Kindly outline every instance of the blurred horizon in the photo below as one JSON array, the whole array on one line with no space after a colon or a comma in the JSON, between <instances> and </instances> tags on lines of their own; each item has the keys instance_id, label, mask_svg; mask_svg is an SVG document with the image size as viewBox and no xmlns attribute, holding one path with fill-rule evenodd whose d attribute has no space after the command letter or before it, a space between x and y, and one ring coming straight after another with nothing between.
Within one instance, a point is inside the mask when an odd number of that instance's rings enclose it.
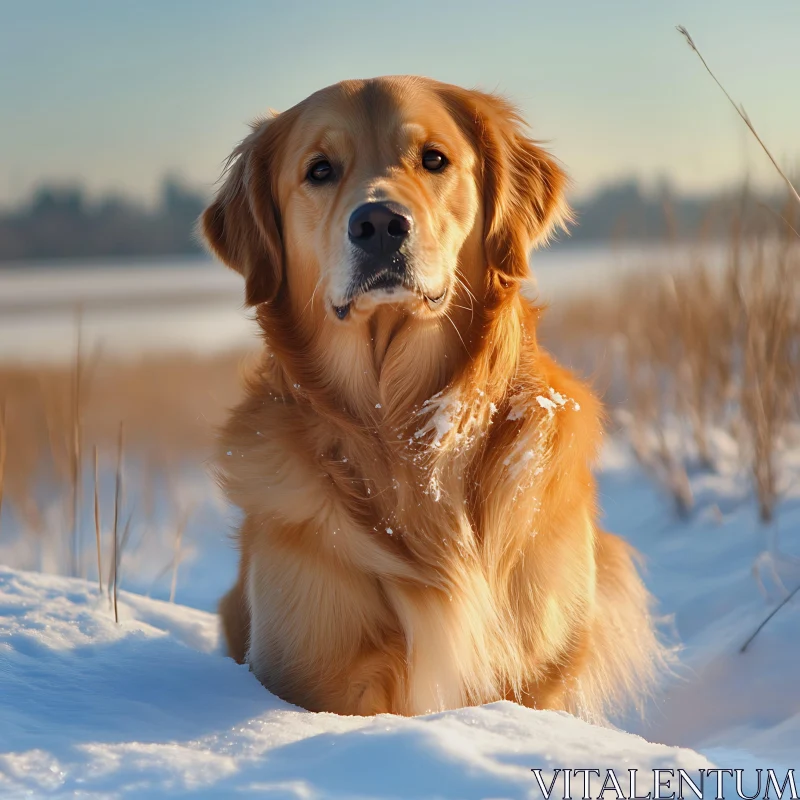
<instances>
[{"instance_id":1,"label":"blurred horizon","mask_svg":"<svg viewBox=\"0 0 800 800\"><path fill-rule=\"evenodd\" d=\"M62 262L65 267L71 259L120 259L199 255L205 252L195 226L209 198L207 193L188 185L173 174L163 176L155 203L145 203L119 192L92 198L79 183L62 185L42 184L31 196L12 209L0 212L0 269L26 265L35 262ZM748 235L762 235L786 215L795 218L784 186L773 192L758 192L748 184L701 194L680 194L666 178L654 186L645 186L633 179L599 185L592 194L572 202L575 220L566 232L559 232L549 246L559 248L573 244L610 245L663 244L674 242L712 243L728 237L733 229L745 223Z\"/></svg>"},{"instance_id":2,"label":"blurred horizon","mask_svg":"<svg viewBox=\"0 0 800 800\"><path fill-rule=\"evenodd\" d=\"M800 105L785 102L796 90L800 55L793 43L800 26L800 5L792 0L774 0L756 7L742 0L699 4L683 0L663 5L621 0L606 4L499 3L443 2L436 7L414 0L404 3L401 14L392 6L345 0L337 4L236 1L223 6L208 0L109 4L98 1L0 0L0 106L5 110L0 135L0 211L29 203L40 186L80 186L90 202L112 194L153 207L169 174L208 197L231 148L245 135L247 122L270 107L286 109L320 87L348 77L411 73L501 92L518 104L537 138L543 139L571 173L574 197L585 198L607 186L634 181L650 191L666 181L678 195L714 194L747 181L763 192L779 187L771 165L673 26L684 23L733 98L745 106L759 133L788 173L797 171Z\"/></svg>"}]
</instances>

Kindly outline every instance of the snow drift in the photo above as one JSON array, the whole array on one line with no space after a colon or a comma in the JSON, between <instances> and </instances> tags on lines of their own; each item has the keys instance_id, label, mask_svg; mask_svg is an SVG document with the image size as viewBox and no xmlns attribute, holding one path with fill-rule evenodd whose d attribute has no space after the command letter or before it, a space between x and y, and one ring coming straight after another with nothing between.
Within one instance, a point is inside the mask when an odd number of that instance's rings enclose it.
<instances>
[{"instance_id":1,"label":"snow drift","mask_svg":"<svg viewBox=\"0 0 800 800\"><path fill-rule=\"evenodd\" d=\"M557 767L613 768L626 775L629 768L698 770L711 763L693 751L650 743L634 735L593 726L563 713L533 711L507 702L411 719L394 717L352 718L304 712L271 696L245 668L220 655L216 618L212 614L123 592L120 599L120 624L115 624L106 598L85 581L0 568L0 797L31 797L230 797L239 794L288 798L519 798L542 797L531 770L539 767L545 776Z\"/></svg>"}]
</instances>

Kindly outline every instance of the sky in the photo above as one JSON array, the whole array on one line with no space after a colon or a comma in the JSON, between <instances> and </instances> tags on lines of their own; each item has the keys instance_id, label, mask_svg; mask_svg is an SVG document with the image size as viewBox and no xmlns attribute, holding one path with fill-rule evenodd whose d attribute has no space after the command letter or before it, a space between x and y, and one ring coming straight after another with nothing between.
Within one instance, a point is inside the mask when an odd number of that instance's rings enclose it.
<instances>
[{"instance_id":1,"label":"sky","mask_svg":"<svg viewBox=\"0 0 800 800\"><path fill-rule=\"evenodd\" d=\"M651 185L665 179L684 192L702 192L737 183L746 175L757 184L775 180L770 165L674 26L684 24L732 96L742 104L777 159L790 169L800 168L800 0L498 0L303 1L235 0L0 0L0 206L22 201L43 181L83 183L93 195L117 191L152 201L166 172L210 193L226 155L247 132L246 122L269 108L286 109L318 88L345 78L411 73L504 93L520 106L536 138L545 140L571 173L576 196L586 195L603 183L636 176Z\"/></svg>"}]
</instances>

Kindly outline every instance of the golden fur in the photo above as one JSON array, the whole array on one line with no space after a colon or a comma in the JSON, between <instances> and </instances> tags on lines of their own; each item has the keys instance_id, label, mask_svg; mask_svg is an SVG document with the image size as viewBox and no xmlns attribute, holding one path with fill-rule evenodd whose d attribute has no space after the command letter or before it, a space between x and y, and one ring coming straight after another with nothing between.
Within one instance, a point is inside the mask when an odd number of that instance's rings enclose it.
<instances>
[{"instance_id":1,"label":"golden fur","mask_svg":"<svg viewBox=\"0 0 800 800\"><path fill-rule=\"evenodd\" d=\"M202 217L202 231L214 254L245 277L247 303L253 305L266 342L265 353L221 436L218 467L228 498L243 510L239 580L219 605L229 651L274 693L305 708L346 714L419 713L509 698L537 708L563 709L595 719L641 697L651 682L660 654L648 610L649 597L638 576L629 545L597 527L596 489L590 469L601 438L601 407L590 389L556 364L537 344L538 309L522 296L519 285L529 276L528 252L568 217L562 170L548 153L527 137L515 109L498 97L421 78L401 77L345 82L322 90L286 112L260 121L233 154L220 192ZM351 210L375 199L401 202L413 213L417 293L366 293L354 300L347 320L333 315L349 266L344 233ZM304 176L314 154L323 154L337 169L338 179L327 187L311 186ZM450 162L440 175L422 170L419 153L432 143ZM427 299L448 290L441 306Z\"/></svg>"}]
</instances>

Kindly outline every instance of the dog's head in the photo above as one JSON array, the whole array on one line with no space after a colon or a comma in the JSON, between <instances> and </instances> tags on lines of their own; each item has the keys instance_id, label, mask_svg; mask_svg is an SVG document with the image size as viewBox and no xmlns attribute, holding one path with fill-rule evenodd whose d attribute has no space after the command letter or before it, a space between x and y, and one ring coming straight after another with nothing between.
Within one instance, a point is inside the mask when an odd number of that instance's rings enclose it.
<instances>
[{"instance_id":1,"label":"dog's head","mask_svg":"<svg viewBox=\"0 0 800 800\"><path fill-rule=\"evenodd\" d=\"M254 123L252 132L232 154L224 183L202 218L202 231L212 250L222 261L245 276L248 304L270 303L283 289L297 310L320 303L328 319L337 324L368 317L379 306L388 304L428 319L443 314L460 289L477 293L486 276L493 273L506 287L527 276L529 250L568 216L563 194L565 176L551 156L525 135L518 113L502 98L421 78L401 77L339 83L315 94L286 112Z\"/></svg>"}]
</instances>

